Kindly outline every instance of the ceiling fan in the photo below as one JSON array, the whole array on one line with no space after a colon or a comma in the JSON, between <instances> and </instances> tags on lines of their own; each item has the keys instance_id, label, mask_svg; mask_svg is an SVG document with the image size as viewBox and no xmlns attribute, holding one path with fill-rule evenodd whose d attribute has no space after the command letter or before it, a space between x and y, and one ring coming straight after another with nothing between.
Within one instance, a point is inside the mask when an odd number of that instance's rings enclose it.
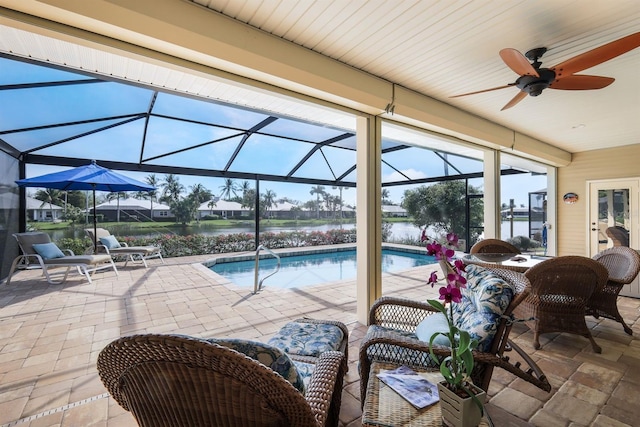
<instances>
[{"instance_id":1,"label":"ceiling fan","mask_svg":"<svg viewBox=\"0 0 640 427\"><path fill-rule=\"evenodd\" d=\"M614 82L615 78L586 75L576 75L576 73L607 61L640 46L640 31L571 58L551 68L542 68L539 60L547 50L543 47L530 50L523 55L515 49L509 48L502 49L499 54L505 64L520 76L515 82L499 87L452 96L454 98L497 90L514 86L521 90L500 111L513 107L528 95L539 96L545 88L567 90L587 90L604 88Z\"/></svg>"}]
</instances>

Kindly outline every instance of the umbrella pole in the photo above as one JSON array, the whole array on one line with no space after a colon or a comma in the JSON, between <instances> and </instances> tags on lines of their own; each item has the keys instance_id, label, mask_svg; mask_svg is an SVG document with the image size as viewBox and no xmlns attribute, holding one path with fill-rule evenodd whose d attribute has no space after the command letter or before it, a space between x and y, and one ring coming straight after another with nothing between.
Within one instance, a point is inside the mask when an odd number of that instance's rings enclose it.
<instances>
[{"instance_id":1,"label":"umbrella pole","mask_svg":"<svg viewBox=\"0 0 640 427\"><path fill-rule=\"evenodd\" d=\"M97 214L96 210L95 189L95 183L93 186L93 211L94 209L93 218L94 232L94 236L93 241L94 239L94 254L97 254L97 239L98 241L97 232Z\"/></svg>"}]
</instances>

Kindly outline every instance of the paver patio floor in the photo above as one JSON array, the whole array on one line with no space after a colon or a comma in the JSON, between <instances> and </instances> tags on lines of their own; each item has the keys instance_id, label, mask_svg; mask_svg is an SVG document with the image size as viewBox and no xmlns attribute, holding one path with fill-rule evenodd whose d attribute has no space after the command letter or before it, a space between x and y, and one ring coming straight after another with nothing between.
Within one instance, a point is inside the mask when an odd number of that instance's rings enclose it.
<instances>
[{"instance_id":1,"label":"paver patio floor","mask_svg":"<svg viewBox=\"0 0 640 427\"><path fill-rule=\"evenodd\" d=\"M210 256L167 259L164 265L153 259L148 269L135 265L120 269L119 278L112 272L97 273L91 285L79 275L72 275L65 285L48 285L38 271L22 271L15 275L10 286L0 285L0 426L136 426L133 417L110 398L99 379L95 365L98 353L109 342L121 336L139 333L178 333L204 337L237 337L266 340L288 321L302 316L340 320L348 326L350 333L350 369L344 385L341 425L351 427L360 425L359 381L357 367L358 345L367 327L357 322L355 281L346 281L286 290L267 287L257 294L222 280L200 264ZM513 425L559 426L637 426L640 418L640 345L639 300L624 297L619 300L620 311L634 330L634 338L625 334L619 324L609 320L587 319L596 340L603 348L602 354L594 354L586 338L564 334L547 334L542 337L542 349L535 351L531 345L532 335L524 325L516 325L511 335L536 360L554 386L551 393L543 392L503 371L495 371L489 392L491 407L498 416L504 411L518 417ZM419 299L434 297L438 292L424 284L434 265L383 275L383 294Z\"/></svg>"}]
</instances>

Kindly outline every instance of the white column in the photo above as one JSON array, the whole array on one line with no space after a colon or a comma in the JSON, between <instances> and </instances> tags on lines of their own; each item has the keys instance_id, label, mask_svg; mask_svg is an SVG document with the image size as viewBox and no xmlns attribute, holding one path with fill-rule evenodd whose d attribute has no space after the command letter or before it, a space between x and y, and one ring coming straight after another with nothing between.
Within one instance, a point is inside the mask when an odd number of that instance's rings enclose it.
<instances>
[{"instance_id":1,"label":"white column","mask_svg":"<svg viewBox=\"0 0 640 427\"><path fill-rule=\"evenodd\" d=\"M357 143L357 194L356 198L357 240L357 317L359 322L367 325L367 320L369 309L374 301L381 296L382 290L381 265L381 124L380 117L368 116L359 116L356 123Z\"/></svg>"},{"instance_id":2,"label":"white column","mask_svg":"<svg viewBox=\"0 0 640 427\"><path fill-rule=\"evenodd\" d=\"M484 168L484 238L500 238L500 209L501 205L500 200L500 177L500 153L495 150L484 150L484 160L483 164Z\"/></svg>"}]
</instances>

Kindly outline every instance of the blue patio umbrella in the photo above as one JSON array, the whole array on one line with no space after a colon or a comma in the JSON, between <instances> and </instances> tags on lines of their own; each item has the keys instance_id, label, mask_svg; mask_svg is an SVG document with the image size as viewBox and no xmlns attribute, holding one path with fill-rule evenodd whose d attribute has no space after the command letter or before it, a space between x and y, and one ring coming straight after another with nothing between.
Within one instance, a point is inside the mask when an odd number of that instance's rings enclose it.
<instances>
[{"instance_id":1,"label":"blue patio umbrella","mask_svg":"<svg viewBox=\"0 0 640 427\"><path fill-rule=\"evenodd\" d=\"M63 190L93 190L93 214L94 236L96 236L97 226L97 220L95 200L95 191L117 192L126 191L152 191L157 188L142 182L128 177L96 164L94 159L91 164L82 166L72 169L48 174L36 177L19 180L15 182L21 187L28 187L49 188ZM94 238L94 251L97 251L97 242Z\"/></svg>"}]
</instances>

